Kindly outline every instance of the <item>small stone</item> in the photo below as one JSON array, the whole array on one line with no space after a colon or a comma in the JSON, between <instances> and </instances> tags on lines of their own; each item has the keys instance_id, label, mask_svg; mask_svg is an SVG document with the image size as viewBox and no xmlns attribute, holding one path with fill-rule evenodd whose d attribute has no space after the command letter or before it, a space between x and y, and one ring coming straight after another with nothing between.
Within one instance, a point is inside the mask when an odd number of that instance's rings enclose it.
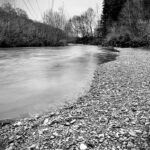
<instances>
[{"instance_id":1,"label":"small stone","mask_svg":"<svg viewBox=\"0 0 150 150\"><path fill-rule=\"evenodd\" d=\"M39 135L42 135L43 133L48 131L48 128L44 128L46 129L42 129L38 131Z\"/></svg>"},{"instance_id":2,"label":"small stone","mask_svg":"<svg viewBox=\"0 0 150 150\"><path fill-rule=\"evenodd\" d=\"M14 138L14 136L10 136L9 139L9 140L13 140Z\"/></svg>"},{"instance_id":3,"label":"small stone","mask_svg":"<svg viewBox=\"0 0 150 150\"><path fill-rule=\"evenodd\" d=\"M21 136L17 135L16 138L17 140L21 138Z\"/></svg>"},{"instance_id":4,"label":"small stone","mask_svg":"<svg viewBox=\"0 0 150 150\"><path fill-rule=\"evenodd\" d=\"M55 132L52 134L56 137L59 135L57 134L59 133Z\"/></svg>"},{"instance_id":5,"label":"small stone","mask_svg":"<svg viewBox=\"0 0 150 150\"><path fill-rule=\"evenodd\" d=\"M138 104L139 103L135 102L131 104L134 106L138 106Z\"/></svg>"},{"instance_id":6,"label":"small stone","mask_svg":"<svg viewBox=\"0 0 150 150\"><path fill-rule=\"evenodd\" d=\"M112 113L112 117L114 118L118 118L118 115L116 111L115 111L113 112Z\"/></svg>"},{"instance_id":7,"label":"small stone","mask_svg":"<svg viewBox=\"0 0 150 150\"><path fill-rule=\"evenodd\" d=\"M132 148L134 146L132 142L128 142L127 146L128 148Z\"/></svg>"},{"instance_id":8,"label":"small stone","mask_svg":"<svg viewBox=\"0 0 150 150\"><path fill-rule=\"evenodd\" d=\"M123 129L121 129L120 132L121 135L123 135L127 132Z\"/></svg>"},{"instance_id":9,"label":"small stone","mask_svg":"<svg viewBox=\"0 0 150 150\"><path fill-rule=\"evenodd\" d=\"M138 110L134 107L130 109L134 112L135 112Z\"/></svg>"},{"instance_id":10,"label":"small stone","mask_svg":"<svg viewBox=\"0 0 150 150\"><path fill-rule=\"evenodd\" d=\"M102 134L99 134L98 138L99 137L100 138L99 141L101 144L103 142L105 138L103 137L106 135Z\"/></svg>"},{"instance_id":11,"label":"small stone","mask_svg":"<svg viewBox=\"0 0 150 150\"><path fill-rule=\"evenodd\" d=\"M44 131L40 130L38 131L39 135L42 135L44 133L42 132Z\"/></svg>"},{"instance_id":12,"label":"small stone","mask_svg":"<svg viewBox=\"0 0 150 150\"><path fill-rule=\"evenodd\" d=\"M4 149L7 150L14 150L14 143L11 143L8 148Z\"/></svg>"},{"instance_id":13,"label":"small stone","mask_svg":"<svg viewBox=\"0 0 150 150\"><path fill-rule=\"evenodd\" d=\"M146 122L146 118L141 118L140 120L140 124L144 125Z\"/></svg>"},{"instance_id":14,"label":"small stone","mask_svg":"<svg viewBox=\"0 0 150 150\"><path fill-rule=\"evenodd\" d=\"M119 134L118 131L115 135L116 138L119 138Z\"/></svg>"},{"instance_id":15,"label":"small stone","mask_svg":"<svg viewBox=\"0 0 150 150\"><path fill-rule=\"evenodd\" d=\"M82 143L81 145L80 143L80 150L87 150L87 146L86 145Z\"/></svg>"},{"instance_id":16,"label":"small stone","mask_svg":"<svg viewBox=\"0 0 150 150\"><path fill-rule=\"evenodd\" d=\"M69 123L73 124L77 121L75 120L73 120Z\"/></svg>"},{"instance_id":17,"label":"small stone","mask_svg":"<svg viewBox=\"0 0 150 150\"><path fill-rule=\"evenodd\" d=\"M56 136L51 136L50 139L54 139L55 137Z\"/></svg>"},{"instance_id":18,"label":"small stone","mask_svg":"<svg viewBox=\"0 0 150 150\"><path fill-rule=\"evenodd\" d=\"M131 119L127 118L123 121L125 122L129 122L130 120Z\"/></svg>"},{"instance_id":19,"label":"small stone","mask_svg":"<svg viewBox=\"0 0 150 150\"><path fill-rule=\"evenodd\" d=\"M35 119L39 119L40 117L40 115L38 114L36 114L33 116Z\"/></svg>"},{"instance_id":20,"label":"small stone","mask_svg":"<svg viewBox=\"0 0 150 150\"><path fill-rule=\"evenodd\" d=\"M124 107L121 109L121 111L126 112L128 112L128 109Z\"/></svg>"},{"instance_id":21,"label":"small stone","mask_svg":"<svg viewBox=\"0 0 150 150\"><path fill-rule=\"evenodd\" d=\"M9 138L9 143L13 143L14 139L14 137L12 136L10 137Z\"/></svg>"},{"instance_id":22,"label":"small stone","mask_svg":"<svg viewBox=\"0 0 150 150\"><path fill-rule=\"evenodd\" d=\"M131 122L131 124L136 125L136 121L135 120Z\"/></svg>"},{"instance_id":23,"label":"small stone","mask_svg":"<svg viewBox=\"0 0 150 150\"><path fill-rule=\"evenodd\" d=\"M31 150L35 150L36 148L36 144L31 145L28 149Z\"/></svg>"},{"instance_id":24,"label":"small stone","mask_svg":"<svg viewBox=\"0 0 150 150\"><path fill-rule=\"evenodd\" d=\"M14 125L15 127L23 125L22 124L22 122L18 121L20 122L16 122Z\"/></svg>"},{"instance_id":25,"label":"small stone","mask_svg":"<svg viewBox=\"0 0 150 150\"><path fill-rule=\"evenodd\" d=\"M107 118L105 117L101 117L99 121L102 123L105 123L107 120Z\"/></svg>"},{"instance_id":26,"label":"small stone","mask_svg":"<svg viewBox=\"0 0 150 150\"><path fill-rule=\"evenodd\" d=\"M14 143L11 143L10 146L14 146Z\"/></svg>"},{"instance_id":27,"label":"small stone","mask_svg":"<svg viewBox=\"0 0 150 150\"><path fill-rule=\"evenodd\" d=\"M131 136L136 137L137 136L135 131L131 130L130 129L129 133Z\"/></svg>"},{"instance_id":28,"label":"small stone","mask_svg":"<svg viewBox=\"0 0 150 150\"><path fill-rule=\"evenodd\" d=\"M83 134L87 132L85 130L81 130L80 133Z\"/></svg>"},{"instance_id":29,"label":"small stone","mask_svg":"<svg viewBox=\"0 0 150 150\"><path fill-rule=\"evenodd\" d=\"M45 119L43 124L46 125L48 125L49 119L47 119L49 118Z\"/></svg>"},{"instance_id":30,"label":"small stone","mask_svg":"<svg viewBox=\"0 0 150 150\"><path fill-rule=\"evenodd\" d=\"M138 134L141 134L143 132L140 130L136 130L134 131Z\"/></svg>"},{"instance_id":31,"label":"small stone","mask_svg":"<svg viewBox=\"0 0 150 150\"><path fill-rule=\"evenodd\" d=\"M4 149L7 150L13 150L13 146L9 146L11 147Z\"/></svg>"},{"instance_id":32,"label":"small stone","mask_svg":"<svg viewBox=\"0 0 150 150\"><path fill-rule=\"evenodd\" d=\"M118 139L121 141L124 141L124 138L122 137Z\"/></svg>"},{"instance_id":33,"label":"small stone","mask_svg":"<svg viewBox=\"0 0 150 150\"><path fill-rule=\"evenodd\" d=\"M77 140L79 142L81 142L85 139L81 136L79 136Z\"/></svg>"},{"instance_id":34,"label":"small stone","mask_svg":"<svg viewBox=\"0 0 150 150\"><path fill-rule=\"evenodd\" d=\"M102 143L103 143L104 139L105 138L100 138L99 142Z\"/></svg>"},{"instance_id":35,"label":"small stone","mask_svg":"<svg viewBox=\"0 0 150 150\"><path fill-rule=\"evenodd\" d=\"M99 137L104 137L104 134L99 134Z\"/></svg>"},{"instance_id":36,"label":"small stone","mask_svg":"<svg viewBox=\"0 0 150 150\"><path fill-rule=\"evenodd\" d=\"M116 150L114 146L113 145L112 150Z\"/></svg>"},{"instance_id":37,"label":"small stone","mask_svg":"<svg viewBox=\"0 0 150 150\"><path fill-rule=\"evenodd\" d=\"M70 123L68 122L65 123L66 126L70 126Z\"/></svg>"}]
</instances>

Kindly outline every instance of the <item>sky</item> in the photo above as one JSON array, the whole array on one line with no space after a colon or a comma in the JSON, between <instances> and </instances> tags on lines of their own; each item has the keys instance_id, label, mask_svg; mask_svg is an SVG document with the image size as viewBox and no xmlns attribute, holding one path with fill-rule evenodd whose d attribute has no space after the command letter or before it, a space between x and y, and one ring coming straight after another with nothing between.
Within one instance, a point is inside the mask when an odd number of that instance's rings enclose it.
<instances>
[{"instance_id":1,"label":"sky","mask_svg":"<svg viewBox=\"0 0 150 150\"><path fill-rule=\"evenodd\" d=\"M61 7L64 7L65 12L68 17L71 17L75 15L79 15L85 11L89 8L92 7L90 8L96 9L96 5L98 5L100 14L102 10L102 1L104 0L54 0L54 8L53 10L56 11ZM29 17L30 18L34 20L41 21L42 21L42 17L43 13L52 7L52 2L53 0L0 0L1 1L11 1L13 4L15 1L15 7L18 7L24 9L27 13Z\"/></svg>"}]
</instances>

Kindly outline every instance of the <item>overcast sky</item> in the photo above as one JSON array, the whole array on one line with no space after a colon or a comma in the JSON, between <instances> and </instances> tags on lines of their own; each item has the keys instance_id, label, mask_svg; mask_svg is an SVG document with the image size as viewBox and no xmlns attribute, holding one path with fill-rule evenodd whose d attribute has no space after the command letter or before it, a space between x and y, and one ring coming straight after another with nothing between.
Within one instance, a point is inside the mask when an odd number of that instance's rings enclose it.
<instances>
[{"instance_id":1,"label":"overcast sky","mask_svg":"<svg viewBox=\"0 0 150 150\"><path fill-rule=\"evenodd\" d=\"M54 0L54 10L59 10L57 9L64 6L64 9L68 17L72 17L74 15L78 15L85 11L90 7L94 8L95 10L97 4L99 7L100 12L101 12L102 6L102 1L104 0ZM41 21L42 15L46 10L51 9L52 4L52 0L7 0L10 1L16 1L16 7L19 7L25 10L30 18L34 19L35 20ZM1 0L4 1L8 1L6 0Z\"/></svg>"}]
</instances>

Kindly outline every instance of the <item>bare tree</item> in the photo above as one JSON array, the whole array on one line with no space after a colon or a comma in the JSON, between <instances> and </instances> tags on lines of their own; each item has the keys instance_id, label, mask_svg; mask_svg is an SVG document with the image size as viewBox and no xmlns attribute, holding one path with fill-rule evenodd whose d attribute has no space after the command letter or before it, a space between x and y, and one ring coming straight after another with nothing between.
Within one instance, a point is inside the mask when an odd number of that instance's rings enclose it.
<instances>
[{"instance_id":1,"label":"bare tree","mask_svg":"<svg viewBox=\"0 0 150 150\"><path fill-rule=\"evenodd\" d=\"M26 18L27 20L28 17L27 13L23 10L19 8L14 9L16 10L16 12L19 17Z\"/></svg>"},{"instance_id":2,"label":"bare tree","mask_svg":"<svg viewBox=\"0 0 150 150\"><path fill-rule=\"evenodd\" d=\"M76 36L83 37L89 37L94 35L94 29L96 26L96 19L95 21L96 16L94 10L91 8L90 7L87 11L79 16L74 16L70 21L72 28L73 31Z\"/></svg>"},{"instance_id":3,"label":"bare tree","mask_svg":"<svg viewBox=\"0 0 150 150\"><path fill-rule=\"evenodd\" d=\"M44 13L43 19L44 23L45 23L51 26L52 27L56 28L57 30L55 31L56 37L56 42L57 42L61 41L59 40L63 38L61 37L65 35L63 34L62 30L64 31L66 26L67 20L65 15L64 10L63 8L59 8L59 10L54 12L52 10L48 10L50 11Z\"/></svg>"},{"instance_id":4,"label":"bare tree","mask_svg":"<svg viewBox=\"0 0 150 150\"><path fill-rule=\"evenodd\" d=\"M85 12L84 16L85 14L86 21L85 19L87 27L89 31L89 35L92 36L94 35L94 29L96 25L96 19L95 21L96 15L93 9L91 8L90 8Z\"/></svg>"},{"instance_id":5,"label":"bare tree","mask_svg":"<svg viewBox=\"0 0 150 150\"><path fill-rule=\"evenodd\" d=\"M43 18L44 23L45 23L54 27L57 28L64 30L65 26L67 22L66 19L67 21L65 14L64 13L64 9L62 8L60 8L59 11L52 12L54 11L50 10L50 11L44 13L44 17Z\"/></svg>"},{"instance_id":6,"label":"bare tree","mask_svg":"<svg viewBox=\"0 0 150 150\"><path fill-rule=\"evenodd\" d=\"M80 36L80 31L79 27L78 16L74 16L73 18L69 20L70 25L73 33L74 33L74 36L78 36L76 37Z\"/></svg>"}]
</instances>

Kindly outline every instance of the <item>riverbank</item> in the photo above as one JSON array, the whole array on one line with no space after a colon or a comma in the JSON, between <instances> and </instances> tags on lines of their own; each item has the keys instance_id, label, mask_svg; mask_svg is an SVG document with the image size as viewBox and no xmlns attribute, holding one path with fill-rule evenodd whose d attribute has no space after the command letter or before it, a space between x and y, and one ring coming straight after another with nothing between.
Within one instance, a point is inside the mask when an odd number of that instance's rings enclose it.
<instances>
[{"instance_id":1,"label":"riverbank","mask_svg":"<svg viewBox=\"0 0 150 150\"><path fill-rule=\"evenodd\" d=\"M79 99L76 103L67 106L55 112L48 113L42 116L36 116L30 119L25 119L19 120L11 124L5 124L0 130L0 149L8 148L6 150L19 149L51 149L60 149L64 150L69 149L81 150L88 149L96 150L103 149L117 149L148 150L150 146L150 106L150 85L149 87L150 79L150 52L145 50L131 49L120 49L120 55L117 60L100 65L95 73L91 88L87 94Z\"/></svg>"}]
</instances>

